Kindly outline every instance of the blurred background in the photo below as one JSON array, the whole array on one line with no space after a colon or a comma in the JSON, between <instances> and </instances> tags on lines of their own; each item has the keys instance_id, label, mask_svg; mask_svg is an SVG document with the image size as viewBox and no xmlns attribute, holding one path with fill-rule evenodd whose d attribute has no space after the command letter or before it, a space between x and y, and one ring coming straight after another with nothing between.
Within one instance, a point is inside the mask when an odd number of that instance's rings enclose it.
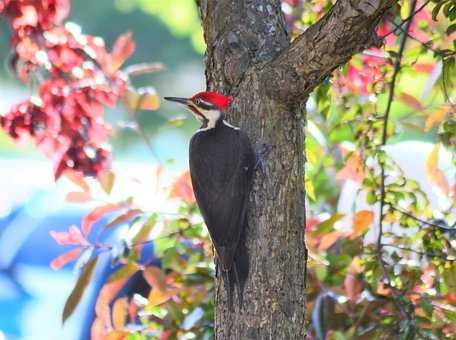
<instances>
[{"instance_id":1,"label":"blurred background","mask_svg":"<svg viewBox=\"0 0 456 340\"><path fill-rule=\"evenodd\" d=\"M66 230L72 224L79 225L82 218L90 208L65 202L65 196L72 186L64 180L54 183L52 165L33 145L15 145L4 132L0 130L0 339L85 339L92 316L83 311L92 310L95 297L96 284L87 293L77 312L62 328L61 323L61 313L65 302L75 283L78 274L69 266L59 271L53 271L49 265L51 260L62 253L62 249L49 235L49 230ZM117 37L130 30L136 43L136 51L127 64L146 62L163 62L167 69L151 76L136 77L134 86L154 86L161 97L165 95L188 96L205 88L202 54L204 49L202 33L196 8L193 1L183 0L152 1L134 0L99 1L78 0L73 2L69 20L81 26L84 33L103 37L107 46L111 46ZM128 126L128 112L120 104L116 110L107 110L107 118L115 128L117 134L111 139L114 153L114 168L123 168L125 172L149 183L152 192L151 178L158 162L167 164L167 176L170 178L187 167L189 136L199 124L176 106L163 103L158 111L140 112L138 119L151 143L153 151L146 145L144 138ZM7 112L11 106L29 97L35 90L24 85L8 70L9 44L9 33L7 24L0 19L0 58L3 62L0 71L0 112ZM131 190L131 181L118 179L116 185L121 197L124 190ZM176 117L180 126L168 122ZM143 194L149 190L143 187Z\"/></svg>"},{"instance_id":2,"label":"blurred background","mask_svg":"<svg viewBox=\"0 0 456 340\"><path fill-rule=\"evenodd\" d=\"M80 225L81 218L91 210L91 205L66 203L67 193L75 189L74 184L62 178L55 184L52 163L31 144L17 145L0 129L0 339L88 339L88 332L93 319L94 302L103 280L113 270L108 260L97 266L96 276L75 313L62 328L61 317L64 304L76 282L78 264L54 272L49 263L64 251L49 235L50 230L65 231L72 225ZM306 143L306 188L308 196L308 226L313 220L314 225L331 218L330 212L344 213L345 217L338 222L340 229L352 229L353 212L363 209L379 210L366 204L365 195L359 195L361 186L356 168L361 160L351 162L347 155L357 147L363 136L355 130L368 131L357 119L363 114L383 112L387 99L386 88L381 87L386 79L371 77L391 73L391 54L378 50L358 55L339 71L334 81L325 80L308 101L308 117ZM136 45L135 53L127 61L128 65L146 62L161 62L167 67L164 71L133 78L135 87L153 86L160 96L189 96L205 88L203 61L204 44L198 15L194 0L127 0L99 1L74 0L69 20L80 26L84 33L102 37L109 48L123 32L131 31ZM111 139L114 160L113 169L118 176L113 196L122 199L130 196L161 213L177 209L165 194L174 179L188 166L188 140L199 124L178 106L164 102L157 111L140 111L136 120L144 134L139 134L130 113L121 104L115 109L106 111L106 118L114 128L115 134ZM419 183L436 211L449 209L454 203L433 184L426 172L426 165L438 139L439 129L432 117L444 103L443 95L436 90L443 66L416 39L408 44L406 56L408 64L396 85L398 95L391 111L391 119L395 125L394 134L385 150L401 167L405 175ZM35 93L38 85L24 86L8 69L10 31L5 22L0 21L0 60L4 61L0 71L0 113L6 112L15 104ZM442 149L433 165L447 176L450 188L456 188L456 171L451 153ZM304 12L302 22L307 25L317 19L316 14L325 10L308 7L309 18ZM443 26L436 28L430 24L420 28L441 38ZM328 264L320 265L317 260L311 270L327 269ZM375 239L374 227L364 241ZM283 9L286 15L289 1L283 0ZM386 44L391 48L398 44L394 41ZM167 170L159 176L163 164ZM448 36L443 47L452 40ZM157 186L156 177L162 178ZM430 121L430 127L422 129Z\"/></svg>"}]
</instances>

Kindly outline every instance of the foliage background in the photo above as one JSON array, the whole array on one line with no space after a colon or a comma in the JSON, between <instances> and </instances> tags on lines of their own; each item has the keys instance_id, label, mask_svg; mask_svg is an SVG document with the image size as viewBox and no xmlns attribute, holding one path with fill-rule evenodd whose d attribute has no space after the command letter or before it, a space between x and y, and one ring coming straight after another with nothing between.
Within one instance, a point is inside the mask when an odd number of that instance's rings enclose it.
<instances>
[{"instance_id":1,"label":"foliage background","mask_svg":"<svg viewBox=\"0 0 456 340\"><path fill-rule=\"evenodd\" d=\"M455 218L456 186L455 164L456 124L454 96L456 4L452 0L426 1L403 0L398 2L379 27L379 46L359 54L318 88L308 103L307 136L305 150L307 159L305 185L308 197L307 240L310 255L308 292L311 303L309 338L343 339L397 336L404 338L451 338L455 336L456 311ZM186 173L178 177L167 189L167 195L174 201L173 211L164 213L162 207L145 205L135 197L110 196L116 177L104 166L96 175L104 193L90 180L88 185L80 176L66 174L80 189L67 195L69 202L94 202L95 208L83 218L81 226L51 234L60 244L77 246L52 264L57 268L78 256L83 259L78 282L64 309L64 320L72 313L100 257L112 256L120 267L112 273L98 295L95 320L92 325L92 338L139 338L150 335L162 338L208 338L212 337L213 266L210 260L211 248L196 208ZM183 62L197 62L204 48L196 10L192 1L175 0L166 2L136 1L115 1L113 8L98 3L90 11L106 20L87 20L82 2L74 3L71 19L81 23L84 31L103 36L110 47L122 31L134 31L137 49L130 63L154 60L165 62L169 70L177 70L175 77L170 71L130 79L137 93L142 86L153 83L159 93L176 92L175 86L182 80L187 85L177 92L192 93L195 87L188 77L189 68L181 69ZM190 134L195 124L179 117L169 118L169 111L137 112L145 106L140 97L132 101L120 93L119 98L126 105L107 113L111 122L123 121L113 141L114 149L142 157L146 154L156 162L155 177L174 168L161 153L172 139L161 132L178 129ZM438 205L432 204L418 182L410 178L413 173L405 173L387 151L386 145L394 145L406 141L426 141L434 145L421 165L429 182L441 198ZM282 1L290 35L295 36L330 10L331 1L303 1ZM105 239L91 227L105 215L112 216L101 228L128 227L130 236L123 241ZM359 184L358 200L367 201L367 205L353 204L351 211L340 211L340 190L350 182ZM139 272L150 286L148 293L116 298L117 293ZM153 240L155 256L161 261L142 261L142 251ZM438 159L445 151L453 166L442 170ZM180 153L176 162L182 166L185 153ZM166 41L172 35L178 38L171 45ZM112 21L120 22L116 31L112 30ZM148 93L145 99L156 100L155 94ZM131 148L145 141L145 147ZM200 64L195 73L203 74Z\"/></svg>"}]
</instances>

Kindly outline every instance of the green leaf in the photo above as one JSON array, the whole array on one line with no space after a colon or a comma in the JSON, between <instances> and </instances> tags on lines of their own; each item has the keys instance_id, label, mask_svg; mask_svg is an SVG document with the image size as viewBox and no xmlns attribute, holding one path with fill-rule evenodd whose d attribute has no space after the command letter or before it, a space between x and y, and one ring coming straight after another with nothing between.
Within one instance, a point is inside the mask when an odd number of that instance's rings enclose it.
<instances>
[{"instance_id":1,"label":"green leaf","mask_svg":"<svg viewBox=\"0 0 456 340\"><path fill-rule=\"evenodd\" d=\"M440 1L442 2L438 2L434 8L433 7L432 14L432 19L435 21L437 21L437 17L439 13L441 8L444 4L444 1Z\"/></svg>"},{"instance_id":2,"label":"green leaf","mask_svg":"<svg viewBox=\"0 0 456 340\"><path fill-rule=\"evenodd\" d=\"M335 223L344 217L344 214L338 213L336 213L328 219L324 221L320 224L315 232L315 234L319 235L320 234L326 233L332 230Z\"/></svg>"},{"instance_id":3,"label":"green leaf","mask_svg":"<svg viewBox=\"0 0 456 340\"><path fill-rule=\"evenodd\" d=\"M315 268L315 273L317 277L317 279L321 282L323 282L327 276L328 272L328 268L324 265L316 265Z\"/></svg>"},{"instance_id":4,"label":"green leaf","mask_svg":"<svg viewBox=\"0 0 456 340\"><path fill-rule=\"evenodd\" d=\"M425 297L423 296L420 302L422 308L426 315L427 316L430 318L432 317L433 310L433 306L429 300Z\"/></svg>"},{"instance_id":5,"label":"green leaf","mask_svg":"<svg viewBox=\"0 0 456 340\"><path fill-rule=\"evenodd\" d=\"M112 282L129 277L134 274L137 270L138 269L136 264L130 262L115 272L109 277L107 281L108 283Z\"/></svg>"},{"instance_id":6,"label":"green leaf","mask_svg":"<svg viewBox=\"0 0 456 340\"><path fill-rule=\"evenodd\" d=\"M308 197L313 201L317 200L316 199L315 196L315 192L313 184L311 180L310 179L306 179L305 182L305 190Z\"/></svg>"},{"instance_id":7,"label":"green leaf","mask_svg":"<svg viewBox=\"0 0 456 340\"><path fill-rule=\"evenodd\" d=\"M456 31L456 24L452 24L447 28L446 33L448 35L450 35Z\"/></svg>"},{"instance_id":8,"label":"green leaf","mask_svg":"<svg viewBox=\"0 0 456 340\"><path fill-rule=\"evenodd\" d=\"M98 259L98 256L90 260L79 277L77 282L66 302L64 308L62 316L62 323L64 323L72 314L79 303L82 296L85 290L89 283Z\"/></svg>"}]
</instances>

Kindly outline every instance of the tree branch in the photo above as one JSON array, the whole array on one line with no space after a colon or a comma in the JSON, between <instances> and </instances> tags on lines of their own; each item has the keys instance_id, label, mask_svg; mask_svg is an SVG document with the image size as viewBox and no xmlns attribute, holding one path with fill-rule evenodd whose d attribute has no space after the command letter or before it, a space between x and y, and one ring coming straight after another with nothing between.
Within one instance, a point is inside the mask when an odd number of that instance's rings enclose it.
<instances>
[{"instance_id":1,"label":"tree branch","mask_svg":"<svg viewBox=\"0 0 456 340\"><path fill-rule=\"evenodd\" d=\"M267 85L270 90L268 95L277 100L289 103L296 103L306 97L323 79L329 75L338 67L346 63L355 54L373 45L378 45L381 41L374 30L383 16L395 2L391 0L338 0L328 13L297 38L289 48L284 50L276 59L263 68L262 77L262 83Z\"/></svg>"}]
</instances>

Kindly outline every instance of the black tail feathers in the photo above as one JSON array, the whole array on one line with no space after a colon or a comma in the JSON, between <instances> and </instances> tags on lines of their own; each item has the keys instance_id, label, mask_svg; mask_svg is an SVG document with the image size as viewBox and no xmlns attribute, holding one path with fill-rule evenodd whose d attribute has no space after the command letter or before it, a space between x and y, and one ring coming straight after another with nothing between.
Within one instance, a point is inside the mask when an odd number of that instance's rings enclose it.
<instances>
[{"instance_id":1,"label":"black tail feathers","mask_svg":"<svg viewBox=\"0 0 456 340\"><path fill-rule=\"evenodd\" d=\"M249 257L247 249L243 242L239 242L239 243L233 258L233 262L231 268L225 271L222 266L224 285L227 291L228 305L232 310L233 304L233 292L236 285L237 288L239 305L242 309L243 301L243 294L245 285L248 277L249 271Z\"/></svg>"}]
</instances>

